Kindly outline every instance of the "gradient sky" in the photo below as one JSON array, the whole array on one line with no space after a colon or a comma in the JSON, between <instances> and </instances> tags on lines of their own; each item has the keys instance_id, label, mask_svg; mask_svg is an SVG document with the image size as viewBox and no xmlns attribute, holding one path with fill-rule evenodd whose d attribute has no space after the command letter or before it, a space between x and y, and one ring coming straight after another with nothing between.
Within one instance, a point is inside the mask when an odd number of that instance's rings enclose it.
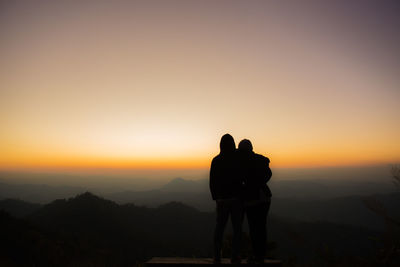
<instances>
[{"instance_id":1,"label":"gradient sky","mask_svg":"<svg viewBox=\"0 0 400 267\"><path fill-rule=\"evenodd\" d=\"M395 163L400 161L399 123L400 71L400 1L112 1L54 1L0 1L0 169L99 168L207 168L213 156L219 152L219 138L226 133L231 133L237 142L246 137L252 141L256 152L270 156L272 167L312 167Z\"/></svg>"}]
</instances>

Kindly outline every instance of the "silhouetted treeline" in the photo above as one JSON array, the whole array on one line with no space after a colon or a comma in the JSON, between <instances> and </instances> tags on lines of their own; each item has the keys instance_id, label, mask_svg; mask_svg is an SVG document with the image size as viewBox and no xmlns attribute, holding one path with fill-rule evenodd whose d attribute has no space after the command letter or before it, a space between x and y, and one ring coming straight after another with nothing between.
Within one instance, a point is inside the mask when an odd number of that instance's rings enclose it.
<instances>
[{"instance_id":1,"label":"silhouetted treeline","mask_svg":"<svg viewBox=\"0 0 400 267\"><path fill-rule=\"evenodd\" d=\"M208 256L211 242L212 223L214 219L212 213L203 213L179 203L169 203L154 209L136 206L132 204L119 205L111 201L103 199L89 193L84 193L74 198L58 200L52 202L35 211L23 220L14 218L2 211L1 229L12 229L5 232L7 238L1 238L2 246L7 247L7 253L1 257L12 261L44 265L38 259L47 258L50 267L56 259L65 257L60 265L76 262L95 260L95 265L127 265L155 256L186 256L190 257L194 255L204 257ZM51 250L36 249L36 244L49 243L45 246L61 252L57 253ZM15 236L19 236L19 241L15 243ZM21 250L20 243L25 249Z\"/></svg>"},{"instance_id":2,"label":"silhouetted treeline","mask_svg":"<svg viewBox=\"0 0 400 267\"><path fill-rule=\"evenodd\" d=\"M193 208L177 202L168 203L155 208L149 208L128 204L120 205L89 193L84 193L73 198L57 200L43 206L11 200L0 202L0 207L20 217L16 218L3 211L0 214L0 266L130 266L155 256L208 257L212 256L212 235L215 217L214 213L201 212ZM269 256L282 258L288 264L300 262L353 262L357 259L373 259L376 252L381 244L370 237L379 237L380 233L356 227L321 222L317 223L297 223L274 217L270 218L270 249ZM243 252L245 258L248 248L246 237ZM229 255L229 247L224 246L224 254ZM227 229L227 239L231 229ZM13 208L20 211L13 213Z\"/></svg>"}]
</instances>

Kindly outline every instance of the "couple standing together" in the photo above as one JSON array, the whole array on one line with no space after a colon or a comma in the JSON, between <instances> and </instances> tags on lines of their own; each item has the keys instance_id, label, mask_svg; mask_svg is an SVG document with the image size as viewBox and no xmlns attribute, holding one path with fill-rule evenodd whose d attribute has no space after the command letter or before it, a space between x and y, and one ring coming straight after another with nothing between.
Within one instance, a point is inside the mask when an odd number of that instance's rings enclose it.
<instances>
[{"instance_id":1,"label":"couple standing together","mask_svg":"<svg viewBox=\"0 0 400 267\"><path fill-rule=\"evenodd\" d=\"M245 139L240 142L237 150L233 137L227 133L221 138L220 145L220 153L212 160L210 172L210 189L212 197L216 202L217 210L217 215L216 226L214 234L214 263L221 263L221 253L224 230L230 216L233 228L232 250L231 263L241 263L240 255L241 245L242 223L246 214L249 227L249 232L252 245L253 257L249 257L249 261L255 261L255 263L263 263L266 250L267 231L266 230L266 221L271 201L271 192L267 184L272 175L269 165L269 159L261 155L254 153L252 145L250 141Z\"/></svg>"}]
</instances>

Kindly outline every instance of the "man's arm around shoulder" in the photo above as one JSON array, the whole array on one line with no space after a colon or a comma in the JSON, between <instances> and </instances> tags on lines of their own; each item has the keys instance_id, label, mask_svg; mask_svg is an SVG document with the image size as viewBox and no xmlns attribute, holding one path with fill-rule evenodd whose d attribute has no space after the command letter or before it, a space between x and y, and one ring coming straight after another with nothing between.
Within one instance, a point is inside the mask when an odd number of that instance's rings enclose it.
<instances>
[{"instance_id":1,"label":"man's arm around shoulder","mask_svg":"<svg viewBox=\"0 0 400 267\"><path fill-rule=\"evenodd\" d=\"M265 175L265 183L269 181L272 176L272 172L269 166L270 161L269 158L259 154L256 154L257 158L262 162L262 168L264 169Z\"/></svg>"}]
</instances>

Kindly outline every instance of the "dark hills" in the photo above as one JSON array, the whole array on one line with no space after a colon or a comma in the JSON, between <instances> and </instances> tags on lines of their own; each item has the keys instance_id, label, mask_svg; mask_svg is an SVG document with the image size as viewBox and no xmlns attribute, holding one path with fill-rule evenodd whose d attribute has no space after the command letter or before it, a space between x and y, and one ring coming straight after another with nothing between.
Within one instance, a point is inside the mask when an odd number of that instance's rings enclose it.
<instances>
[{"instance_id":1,"label":"dark hills","mask_svg":"<svg viewBox=\"0 0 400 267\"><path fill-rule=\"evenodd\" d=\"M361 226L372 229L379 230L383 230L385 226L385 222L367 207L365 200L372 198L381 203L385 208L388 213L395 217L400 218L400 209L398 208L400 204L400 193L391 193L387 194L378 194L367 196L350 196L327 199L311 199L303 198L299 199L287 198L275 198L271 209L271 213L282 217L294 219L298 221L310 222L319 221L325 221L335 223L347 224L355 226Z\"/></svg>"},{"instance_id":2,"label":"dark hills","mask_svg":"<svg viewBox=\"0 0 400 267\"><path fill-rule=\"evenodd\" d=\"M83 265L108 266L127 266L154 256L163 256L210 257L212 253L212 236L215 219L215 213L203 212L178 202L170 202L155 208L149 208L132 204L119 204L87 192L68 199L59 199L35 209L32 213L19 219L14 218L3 211L1 225L1 247L6 249L2 256L3 261L18 262L15 257L23 251L25 260L23 264L31 265L50 266L56 262L58 266ZM278 256L284 259L294 257L300 260L316 257L321 249L328 247L338 255L363 256L369 255L373 249L373 242L369 240L369 236L379 236L379 233L361 228L324 222L310 223L292 222L271 216L270 221L270 247L277 248L270 251L270 256ZM246 254L249 248L249 242L245 235L243 254ZM229 246L224 248L225 254L229 253ZM37 250L35 244L41 244ZM9 205L8 211L12 210Z\"/></svg>"},{"instance_id":3,"label":"dark hills","mask_svg":"<svg viewBox=\"0 0 400 267\"><path fill-rule=\"evenodd\" d=\"M318 180L286 181L271 181L271 187L273 194L273 200L271 208L271 214L291 220L308 222L323 221L364 227L382 231L385 226L384 221L378 217L365 206L364 199L372 196L384 204L389 213L400 218L400 210L398 206L400 202L400 193L390 193L396 189L390 183L364 182L324 181ZM100 195L119 204L134 203L136 205L154 208L169 202L180 202L202 211L213 212L216 206L211 198L206 180L188 180L180 178L175 178L158 189L146 191L126 191ZM57 187L41 185L14 185L0 184L0 198L6 196L23 200L16 203L12 202L8 203L6 199L0 200L0 207L17 217L24 216L41 206L31 204L23 201L32 201L36 195L41 196L39 203L46 199L50 200L67 198L85 190L81 188L69 187ZM378 194L367 194L370 192L387 192Z\"/></svg>"},{"instance_id":4,"label":"dark hills","mask_svg":"<svg viewBox=\"0 0 400 267\"><path fill-rule=\"evenodd\" d=\"M13 198L35 203L40 203L42 204L47 203L56 199L65 198L72 196L85 191L85 188L80 187L64 186L52 186L45 184L24 184L6 183L0 182L0 198L2 199Z\"/></svg>"},{"instance_id":5,"label":"dark hills","mask_svg":"<svg viewBox=\"0 0 400 267\"><path fill-rule=\"evenodd\" d=\"M35 211L39 209L42 205L28 202L17 199L3 199L5 200L0 200L0 210L3 210L15 217L24 217L31 214Z\"/></svg>"},{"instance_id":6,"label":"dark hills","mask_svg":"<svg viewBox=\"0 0 400 267\"><path fill-rule=\"evenodd\" d=\"M385 194L366 194L373 191L373 187L377 188L377 192L384 191L383 186L377 186L373 183L367 183L364 189L361 184L353 183L342 183L338 182L333 185L332 189L326 184L315 181L296 181L291 184L288 180L280 182L272 183L271 187L273 194L273 200L271 208L271 213L279 217L283 217L289 220L303 221L308 222L323 221L364 227L377 230L383 230L384 222L366 207L364 199L369 197L373 197L382 202L391 214L400 217L400 209L396 208L400 205L400 193L393 193L394 187ZM127 203L132 202L140 205L144 205L154 207L170 201L182 202L203 211L212 211L216 208L207 189L199 186L203 183L197 180L198 187L204 189L197 191L179 191L179 185L191 186L197 182L180 179L176 179L167 184L168 190L157 190L138 192L126 191L109 195L106 197L112 199L120 203ZM337 191L336 194L331 191Z\"/></svg>"}]
</instances>

